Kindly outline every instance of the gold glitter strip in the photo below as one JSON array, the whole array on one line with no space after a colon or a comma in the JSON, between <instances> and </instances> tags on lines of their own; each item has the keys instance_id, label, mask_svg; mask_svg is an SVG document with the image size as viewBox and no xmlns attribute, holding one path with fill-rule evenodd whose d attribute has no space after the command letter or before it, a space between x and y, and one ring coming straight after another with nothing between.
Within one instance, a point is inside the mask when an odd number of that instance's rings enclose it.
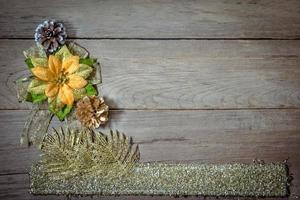
<instances>
[{"instance_id":1,"label":"gold glitter strip","mask_svg":"<svg viewBox=\"0 0 300 200\"><path fill-rule=\"evenodd\" d=\"M31 169L31 193L36 194L92 195L163 195L186 196L191 195L202 196L248 196L271 197L282 197L288 195L288 173L287 166L282 163L260 164L225 164L221 165L205 164L167 164L155 163L144 163L136 165L130 174L113 179L108 176L80 176L64 179L58 174L48 174L44 172L42 166L37 165Z\"/></svg>"}]
</instances>

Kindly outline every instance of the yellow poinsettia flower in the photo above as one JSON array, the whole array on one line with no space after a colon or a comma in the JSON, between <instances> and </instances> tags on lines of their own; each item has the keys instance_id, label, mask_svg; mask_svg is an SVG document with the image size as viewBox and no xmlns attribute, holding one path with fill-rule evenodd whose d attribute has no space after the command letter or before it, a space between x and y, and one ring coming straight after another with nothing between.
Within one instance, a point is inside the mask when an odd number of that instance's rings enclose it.
<instances>
[{"instance_id":1,"label":"yellow poinsettia flower","mask_svg":"<svg viewBox=\"0 0 300 200\"><path fill-rule=\"evenodd\" d=\"M63 103L67 105L73 105L74 101L74 89L79 89L83 88L87 85L87 81L82 77L74 73L79 67L79 56L71 56L61 61L54 55L50 55L48 59L48 66L37 66L32 68L32 72L36 78L46 83L46 86L44 92L47 97L51 99L58 97L61 101Z\"/></svg>"}]
</instances>

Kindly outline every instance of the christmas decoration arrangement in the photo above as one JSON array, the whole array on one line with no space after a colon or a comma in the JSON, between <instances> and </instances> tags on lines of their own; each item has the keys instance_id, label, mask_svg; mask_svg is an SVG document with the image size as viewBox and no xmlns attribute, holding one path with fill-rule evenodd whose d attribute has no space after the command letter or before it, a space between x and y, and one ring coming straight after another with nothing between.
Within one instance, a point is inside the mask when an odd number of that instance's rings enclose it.
<instances>
[{"instance_id":1,"label":"christmas decoration arrangement","mask_svg":"<svg viewBox=\"0 0 300 200\"><path fill-rule=\"evenodd\" d=\"M140 153L138 145L133 143L133 139L118 131L111 130L107 135L95 130L106 123L109 118L109 108L105 102L99 86L102 82L100 65L98 61L90 56L87 50L73 42L66 41L67 34L63 23L52 20L48 20L37 26L35 33L36 44L24 52L25 62L28 66L29 76L20 78L16 82L19 102L28 102L33 106L21 136L21 144L34 145L41 149L41 159L32 168L30 174L30 190L32 194L41 195L55 194L68 195L161 195L184 196L244 196L267 197L286 197L289 193L289 174L287 164L279 162L266 164L259 162L248 164L237 163L229 164L181 163L146 162L140 162ZM62 127L48 130L50 123L54 117L61 121Z\"/></svg>"},{"instance_id":2,"label":"christmas decoration arrangement","mask_svg":"<svg viewBox=\"0 0 300 200\"><path fill-rule=\"evenodd\" d=\"M66 41L66 32L63 24L54 20L48 20L37 26L35 33L35 38L36 44L24 51L25 63L27 64L30 75L26 77L19 78L16 82L19 101L31 102L33 106L32 111L25 125L21 139L21 143L32 145L30 144L40 145L44 137L53 116L55 116L62 121L75 114L82 123L82 125L91 128L97 128L108 120L108 107L104 102L103 98L95 86L101 83L101 75L99 62L90 56L87 50L75 43Z\"/></svg>"}]
</instances>

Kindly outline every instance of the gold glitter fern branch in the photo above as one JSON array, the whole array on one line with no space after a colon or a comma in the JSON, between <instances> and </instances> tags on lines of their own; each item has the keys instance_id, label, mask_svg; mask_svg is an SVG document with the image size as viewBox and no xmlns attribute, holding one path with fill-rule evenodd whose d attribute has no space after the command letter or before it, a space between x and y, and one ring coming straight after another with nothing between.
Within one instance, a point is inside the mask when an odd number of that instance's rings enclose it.
<instances>
[{"instance_id":1,"label":"gold glitter fern branch","mask_svg":"<svg viewBox=\"0 0 300 200\"><path fill-rule=\"evenodd\" d=\"M110 131L110 135L105 135L100 132L94 132L87 129L78 131L69 129L63 130L64 129L56 130L54 129L53 133L45 136L41 149L42 151L42 158L39 164L48 173L59 176L63 176L67 178L79 175L88 174L115 177L128 173L139 160L140 156L138 146L133 144L132 139L121 133Z\"/></svg>"}]
</instances>

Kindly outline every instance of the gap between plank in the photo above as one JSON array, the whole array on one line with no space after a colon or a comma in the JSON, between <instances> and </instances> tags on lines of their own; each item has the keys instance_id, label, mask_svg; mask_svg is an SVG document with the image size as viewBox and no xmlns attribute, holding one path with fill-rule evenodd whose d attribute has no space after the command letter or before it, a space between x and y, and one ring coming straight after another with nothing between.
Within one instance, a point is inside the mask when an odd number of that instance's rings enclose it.
<instances>
[{"instance_id":1,"label":"gap between plank","mask_svg":"<svg viewBox=\"0 0 300 200\"><path fill-rule=\"evenodd\" d=\"M284 108L273 107L275 108L269 107L271 108L210 108L188 109L190 108L185 109L181 109L177 108L173 109L165 108L156 109L148 108L150 109L145 108L141 109L137 108L111 108L108 110L113 111L232 111L236 111L259 110L299 110L300 108L296 107L297 108L292 107ZM21 109L15 108L17 109L11 108L12 109L7 108L9 109L0 109L0 111L29 111L33 109ZM45 109L40 109L43 110L47 110Z\"/></svg>"},{"instance_id":2,"label":"gap between plank","mask_svg":"<svg viewBox=\"0 0 300 200\"><path fill-rule=\"evenodd\" d=\"M300 38L299 37L293 38L180 38L182 37L174 38L149 38L137 37L133 38L119 37L97 37L93 38L87 37L69 37L66 39L83 40L276 40L300 40ZM1 37L0 40L34 40L34 38L26 38L28 37L20 38L22 37L15 38Z\"/></svg>"},{"instance_id":3,"label":"gap between plank","mask_svg":"<svg viewBox=\"0 0 300 200\"><path fill-rule=\"evenodd\" d=\"M17 172L13 173L0 173L0 177L7 176L23 175L29 175L29 173L27 172Z\"/></svg>"}]
</instances>

